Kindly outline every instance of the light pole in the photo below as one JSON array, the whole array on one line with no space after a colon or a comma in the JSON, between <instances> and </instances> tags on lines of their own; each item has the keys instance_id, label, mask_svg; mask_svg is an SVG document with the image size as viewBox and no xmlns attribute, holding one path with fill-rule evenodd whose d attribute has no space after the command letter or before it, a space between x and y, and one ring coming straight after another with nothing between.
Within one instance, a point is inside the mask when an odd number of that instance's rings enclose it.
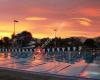
<instances>
[{"instance_id":1,"label":"light pole","mask_svg":"<svg viewBox=\"0 0 100 80\"><path fill-rule=\"evenodd\" d=\"M55 35L55 42L54 43L56 48L56 39L57 29L54 29Z\"/></svg>"}]
</instances>

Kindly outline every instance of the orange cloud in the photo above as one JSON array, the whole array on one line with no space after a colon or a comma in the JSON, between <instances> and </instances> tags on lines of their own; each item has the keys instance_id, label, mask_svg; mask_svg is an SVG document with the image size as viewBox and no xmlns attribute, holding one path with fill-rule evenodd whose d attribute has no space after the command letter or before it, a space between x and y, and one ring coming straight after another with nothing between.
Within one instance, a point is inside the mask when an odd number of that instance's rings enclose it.
<instances>
[{"instance_id":1,"label":"orange cloud","mask_svg":"<svg viewBox=\"0 0 100 80\"><path fill-rule=\"evenodd\" d=\"M76 20L82 25L86 26L90 26L92 22L93 21L87 18L71 18L75 20Z\"/></svg>"},{"instance_id":2,"label":"orange cloud","mask_svg":"<svg viewBox=\"0 0 100 80\"><path fill-rule=\"evenodd\" d=\"M29 18L25 18L25 20L31 20L35 21L42 20L47 20L47 18L41 17L27 17Z\"/></svg>"},{"instance_id":3,"label":"orange cloud","mask_svg":"<svg viewBox=\"0 0 100 80\"><path fill-rule=\"evenodd\" d=\"M82 8L82 10L81 8L79 12L84 15L89 16L100 16L100 9L94 8Z\"/></svg>"}]
</instances>

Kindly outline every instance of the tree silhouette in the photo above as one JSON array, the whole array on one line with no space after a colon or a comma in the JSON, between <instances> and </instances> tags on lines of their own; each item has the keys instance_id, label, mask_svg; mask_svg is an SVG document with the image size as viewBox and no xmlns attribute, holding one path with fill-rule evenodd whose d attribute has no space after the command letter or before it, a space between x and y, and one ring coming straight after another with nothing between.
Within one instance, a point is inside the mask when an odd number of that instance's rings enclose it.
<instances>
[{"instance_id":1,"label":"tree silhouette","mask_svg":"<svg viewBox=\"0 0 100 80\"><path fill-rule=\"evenodd\" d=\"M96 37L95 40L98 47L100 47L100 37Z\"/></svg>"},{"instance_id":2,"label":"tree silhouette","mask_svg":"<svg viewBox=\"0 0 100 80\"><path fill-rule=\"evenodd\" d=\"M10 46L10 38L8 37L3 37L2 42L3 40L3 47L9 48Z\"/></svg>"},{"instance_id":3,"label":"tree silhouette","mask_svg":"<svg viewBox=\"0 0 100 80\"><path fill-rule=\"evenodd\" d=\"M27 46L30 41L32 40L32 36L30 32L24 31L20 33L20 37L22 41L22 46Z\"/></svg>"},{"instance_id":4,"label":"tree silhouette","mask_svg":"<svg viewBox=\"0 0 100 80\"><path fill-rule=\"evenodd\" d=\"M24 31L20 33L15 36L13 40L15 40L15 42L17 47L23 47L28 46L28 45L33 38L32 39L32 34L31 33L27 31Z\"/></svg>"},{"instance_id":5,"label":"tree silhouette","mask_svg":"<svg viewBox=\"0 0 100 80\"><path fill-rule=\"evenodd\" d=\"M0 46L2 49L3 45L3 40L0 40Z\"/></svg>"},{"instance_id":6,"label":"tree silhouette","mask_svg":"<svg viewBox=\"0 0 100 80\"><path fill-rule=\"evenodd\" d=\"M91 47L96 47L96 42L92 39L86 39L85 43L84 41L84 46Z\"/></svg>"}]
</instances>

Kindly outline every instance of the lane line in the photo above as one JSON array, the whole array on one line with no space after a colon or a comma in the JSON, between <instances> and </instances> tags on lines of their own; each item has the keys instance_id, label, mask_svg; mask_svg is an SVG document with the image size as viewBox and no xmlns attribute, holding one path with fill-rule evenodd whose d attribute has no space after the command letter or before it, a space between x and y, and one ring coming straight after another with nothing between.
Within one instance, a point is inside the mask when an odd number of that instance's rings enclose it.
<instances>
[{"instance_id":1,"label":"lane line","mask_svg":"<svg viewBox=\"0 0 100 80\"><path fill-rule=\"evenodd\" d=\"M40 72L48 72L53 69L59 67L59 65L55 65L55 66L47 70L43 71Z\"/></svg>"},{"instance_id":2,"label":"lane line","mask_svg":"<svg viewBox=\"0 0 100 80\"><path fill-rule=\"evenodd\" d=\"M89 65L88 63L79 73L79 76L84 72Z\"/></svg>"},{"instance_id":3,"label":"lane line","mask_svg":"<svg viewBox=\"0 0 100 80\"><path fill-rule=\"evenodd\" d=\"M58 71L55 72L57 73L71 66L72 65L69 65L63 68Z\"/></svg>"}]
</instances>

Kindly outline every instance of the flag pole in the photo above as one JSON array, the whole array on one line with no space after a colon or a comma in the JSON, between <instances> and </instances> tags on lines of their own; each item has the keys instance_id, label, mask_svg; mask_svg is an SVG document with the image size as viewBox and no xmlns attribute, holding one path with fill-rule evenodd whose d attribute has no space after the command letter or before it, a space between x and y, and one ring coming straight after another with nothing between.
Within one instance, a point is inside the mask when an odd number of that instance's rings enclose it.
<instances>
[{"instance_id":1,"label":"flag pole","mask_svg":"<svg viewBox=\"0 0 100 80\"><path fill-rule=\"evenodd\" d=\"M15 19L14 21L14 36L15 34Z\"/></svg>"},{"instance_id":2,"label":"flag pole","mask_svg":"<svg viewBox=\"0 0 100 80\"><path fill-rule=\"evenodd\" d=\"M13 33L15 36L16 32L16 23L19 21L15 20L13 21L14 23L14 33Z\"/></svg>"}]
</instances>

